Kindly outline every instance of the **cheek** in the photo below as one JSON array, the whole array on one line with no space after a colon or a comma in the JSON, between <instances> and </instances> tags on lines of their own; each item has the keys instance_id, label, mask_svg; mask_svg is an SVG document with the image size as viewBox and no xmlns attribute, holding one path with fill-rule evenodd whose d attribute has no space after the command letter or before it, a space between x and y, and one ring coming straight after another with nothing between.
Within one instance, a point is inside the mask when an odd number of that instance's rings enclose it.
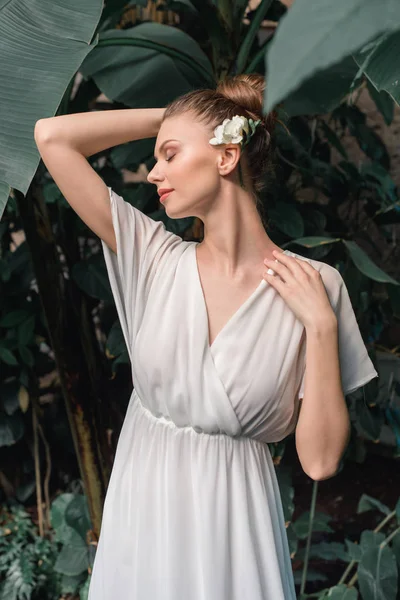
<instances>
[{"instance_id":1,"label":"cheek","mask_svg":"<svg viewBox=\"0 0 400 600\"><path fill-rule=\"evenodd\" d=\"M197 195L202 192L207 194L218 185L219 177L218 171L214 163L211 161L209 156L196 155L184 156L176 166L176 171L174 168L174 180L176 177L176 187L183 190L191 191L191 195Z\"/></svg>"}]
</instances>

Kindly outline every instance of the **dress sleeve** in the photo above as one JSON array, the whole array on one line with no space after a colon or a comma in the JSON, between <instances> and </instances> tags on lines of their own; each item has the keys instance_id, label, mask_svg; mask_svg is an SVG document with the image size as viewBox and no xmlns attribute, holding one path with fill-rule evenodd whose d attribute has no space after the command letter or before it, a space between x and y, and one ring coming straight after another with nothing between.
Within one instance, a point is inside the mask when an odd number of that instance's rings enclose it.
<instances>
[{"instance_id":1,"label":"dress sleeve","mask_svg":"<svg viewBox=\"0 0 400 600\"><path fill-rule=\"evenodd\" d=\"M166 230L165 224L161 221L154 220L129 203L108 187L113 225L116 239L117 254L116 255L102 239L101 241L106 267L122 330L129 355L132 362L132 346L141 322L148 295L157 269L161 268L170 255L176 245L182 243L182 239L173 233Z\"/></svg>"},{"instance_id":2,"label":"dress sleeve","mask_svg":"<svg viewBox=\"0 0 400 600\"><path fill-rule=\"evenodd\" d=\"M358 325L346 285L339 271L330 265L324 263L321 274L329 299L337 317L338 325L338 342L342 387L344 395L351 393L367 383L372 379L379 376L369 356ZM298 397L303 399L304 393L305 370L303 376Z\"/></svg>"}]
</instances>

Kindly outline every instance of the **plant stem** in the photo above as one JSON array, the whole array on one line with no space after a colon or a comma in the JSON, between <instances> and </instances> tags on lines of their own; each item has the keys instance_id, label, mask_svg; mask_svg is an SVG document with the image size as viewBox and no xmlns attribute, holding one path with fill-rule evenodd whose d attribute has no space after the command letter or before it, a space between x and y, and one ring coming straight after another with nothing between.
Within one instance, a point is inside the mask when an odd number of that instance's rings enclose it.
<instances>
[{"instance_id":1,"label":"plant stem","mask_svg":"<svg viewBox=\"0 0 400 600\"><path fill-rule=\"evenodd\" d=\"M302 577L300 592L300 596L304 594L306 582L309 557L311 541L313 526L315 511L316 501L318 489L318 481L314 480L313 483L312 497L311 501L309 527L305 555Z\"/></svg>"},{"instance_id":2,"label":"plant stem","mask_svg":"<svg viewBox=\"0 0 400 600\"><path fill-rule=\"evenodd\" d=\"M35 471L36 493L37 508L39 531L40 536L44 538L43 514L41 480L39 449L38 428L37 410L36 403L36 397L32 403L32 422L34 445L34 459Z\"/></svg>"}]
</instances>

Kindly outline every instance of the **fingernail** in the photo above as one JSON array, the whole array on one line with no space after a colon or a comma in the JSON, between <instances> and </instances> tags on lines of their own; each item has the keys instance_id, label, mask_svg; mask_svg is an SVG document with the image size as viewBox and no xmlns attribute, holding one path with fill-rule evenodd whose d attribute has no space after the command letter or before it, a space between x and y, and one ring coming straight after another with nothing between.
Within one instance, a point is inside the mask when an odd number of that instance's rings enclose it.
<instances>
[{"instance_id":1,"label":"fingernail","mask_svg":"<svg viewBox=\"0 0 400 600\"><path fill-rule=\"evenodd\" d=\"M276 273L271 269L269 268L267 271L268 274L273 275Z\"/></svg>"}]
</instances>

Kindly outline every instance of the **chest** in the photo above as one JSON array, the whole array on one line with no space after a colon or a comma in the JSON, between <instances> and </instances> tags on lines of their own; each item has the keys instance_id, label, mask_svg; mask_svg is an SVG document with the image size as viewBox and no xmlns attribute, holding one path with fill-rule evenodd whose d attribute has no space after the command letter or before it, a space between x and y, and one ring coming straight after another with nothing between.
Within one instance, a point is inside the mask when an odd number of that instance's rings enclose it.
<instances>
[{"instance_id":1,"label":"chest","mask_svg":"<svg viewBox=\"0 0 400 600\"><path fill-rule=\"evenodd\" d=\"M253 275L245 278L240 282L229 279L216 276L212 269L208 268L206 262L202 261L200 256L196 253L195 260L195 268L197 272L197 280L199 293L202 297L202 301L204 306L207 319L208 336L209 346L211 347L218 336L231 320L241 309L251 297L255 294L262 284L263 280L261 270L259 274L256 269Z\"/></svg>"},{"instance_id":2,"label":"chest","mask_svg":"<svg viewBox=\"0 0 400 600\"><path fill-rule=\"evenodd\" d=\"M258 287L260 283L260 279L244 284L239 284L215 278L209 275L199 265L199 276L204 303L207 315L208 333L209 345L212 346L218 335L237 312Z\"/></svg>"},{"instance_id":3,"label":"chest","mask_svg":"<svg viewBox=\"0 0 400 600\"><path fill-rule=\"evenodd\" d=\"M163 390L178 402L181 393L186 397L190 397L192 388L206 398L207 382L223 381L223 388L236 407L243 401L251 401L254 411L267 406L269 397L274 403L286 389L286 377L293 371L303 328L277 292L262 279L251 281L252 287L258 286L254 291L247 287L221 285L203 272L199 273L195 265L193 246L189 246L172 270L164 269L157 274L148 297L134 345L133 358L136 381L146 382ZM210 312L210 322L208 322L205 298ZM203 276L204 293L201 286L200 276ZM293 399L292 390L287 389L289 396Z\"/></svg>"}]
</instances>

